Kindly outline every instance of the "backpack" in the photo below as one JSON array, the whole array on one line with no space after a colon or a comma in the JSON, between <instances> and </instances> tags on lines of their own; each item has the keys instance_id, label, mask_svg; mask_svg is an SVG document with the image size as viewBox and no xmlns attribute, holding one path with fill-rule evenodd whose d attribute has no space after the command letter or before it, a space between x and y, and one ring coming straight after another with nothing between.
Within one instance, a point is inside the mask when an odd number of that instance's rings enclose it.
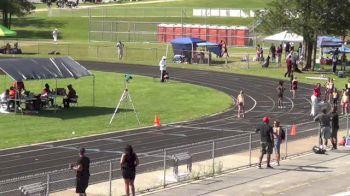
<instances>
[{"instance_id":1,"label":"backpack","mask_svg":"<svg viewBox=\"0 0 350 196\"><path fill-rule=\"evenodd\" d=\"M319 148L318 146L314 146L312 149L314 153L319 154L325 154L326 150L324 149Z\"/></svg>"},{"instance_id":2,"label":"backpack","mask_svg":"<svg viewBox=\"0 0 350 196\"><path fill-rule=\"evenodd\" d=\"M282 127L281 130L281 135L280 136L282 141L285 140L286 136L286 132L285 131Z\"/></svg>"}]
</instances>

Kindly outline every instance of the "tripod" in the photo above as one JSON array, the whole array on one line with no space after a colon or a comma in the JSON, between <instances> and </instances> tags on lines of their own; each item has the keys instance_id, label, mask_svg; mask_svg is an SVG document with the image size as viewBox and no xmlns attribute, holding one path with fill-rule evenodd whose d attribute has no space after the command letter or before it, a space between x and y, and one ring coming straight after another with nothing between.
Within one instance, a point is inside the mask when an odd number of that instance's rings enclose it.
<instances>
[{"instance_id":1,"label":"tripod","mask_svg":"<svg viewBox=\"0 0 350 196\"><path fill-rule=\"evenodd\" d=\"M130 103L130 105L131 105L134 112L139 125L140 125L140 123L139 118L133 103L132 100L132 99L128 90L127 83L126 81L125 86L125 88L121 97L117 106L116 107L116 108L110 120L109 124L111 124L120 106L123 101L126 107L128 107Z\"/></svg>"}]
</instances>

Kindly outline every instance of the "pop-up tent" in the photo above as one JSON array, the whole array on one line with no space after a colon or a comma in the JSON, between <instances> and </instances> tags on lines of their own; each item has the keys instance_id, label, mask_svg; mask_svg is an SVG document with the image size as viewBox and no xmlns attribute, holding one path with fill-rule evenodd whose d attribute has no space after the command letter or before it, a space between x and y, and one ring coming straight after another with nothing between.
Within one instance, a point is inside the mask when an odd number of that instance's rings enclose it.
<instances>
[{"instance_id":1,"label":"pop-up tent","mask_svg":"<svg viewBox=\"0 0 350 196\"><path fill-rule=\"evenodd\" d=\"M344 46L344 45L340 47L339 46L338 51L341 53L350 53L350 48ZM325 50L324 53L332 53L336 50L332 49L330 50Z\"/></svg>"},{"instance_id":2,"label":"pop-up tent","mask_svg":"<svg viewBox=\"0 0 350 196\"><path fill-rule=\"evenodd\" d=\"M204 40L202 40L198 38L184 37L180 37L182 38L177 38L171 41L171 42L173 49L174 55L185 55L182 53L187 52L191 51L191 55L196 48L198 43L207 42Z\"/></svg>"},{"instance_id":3,"label":"pop-up tent","mask_svg":"<svg viewBox=\"0 0 350 196\"><path fill-rule=\"evenodd\" d=\"M335 37L331 36L319 36L317 40L317 46L322 48L325 47L341 47L343 44L345 42Z\"/></svg>"},{"instance_id":4,"label":"pop-up tent","mask_svg":"<svg viewBox=\"0 0 350 196\"><path fill-rule=\"evenodd\" d=\"M5 74L12 78L13 80L18 81L33 80L56 79L75 78L75 79L86 76L93 76L93 105L95 105L95 80L94 76L91 72L81 65L76 61L70 57L63 57L59 58L52 58L48 59L40 58L26 58L4 59L0 59L0 73Z\"/></svg>"},{"instance_id":5,"label":"pop-up tent","mask_svg":"<svg viewBox=\"0 0 350 196\"><path fill-rule=\"evenodd\" d=\"M264 41L269 42L299 42L303 42L303 37L297 34L291 32L285 31L278 33L267 37L263 39Z\"/></svg>"}]
</instances>

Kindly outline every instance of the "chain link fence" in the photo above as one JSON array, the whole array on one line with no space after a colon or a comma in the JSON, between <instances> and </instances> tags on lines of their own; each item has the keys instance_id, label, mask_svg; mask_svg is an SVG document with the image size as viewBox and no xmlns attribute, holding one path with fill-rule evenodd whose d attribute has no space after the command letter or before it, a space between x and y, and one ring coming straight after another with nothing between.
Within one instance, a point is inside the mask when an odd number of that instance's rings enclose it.
<instances>
[{"instance_id":1,"label":"chain link fence","mask_svg":"<svg viewBox=\"0 0 350 196\"><path fill-rule=\"evenodd\" d=\"M206 141L148 152L143 152L139 153L140 164L137 169L138 174L136 179L137 189L138 192L146 192L151 189L169 186L173 184L215 175L228 171L254 166L258 163L258 159L260 142L260 136L252 132L239 131L233 136ZM74 193L75 179L75 172L69 169L61 170L13 179L0 182L0 195L5 196L19 196L23 193L18 188L25 185L41 182L45 188L47 195L61 195L66 191L70 189ZM90 167L90 185L88 189L94 190L100 195L123 195L123 183L118 159L110 160L92 163ZM297 135L291 137L291 125L285 125L286 135L286 139L281 145L281 157L285 158L311 151L312 146L306 146L305 143L315 144L319 143L317 137L310 137L318 135L318 125L314 121L296 125L298 129ZM340 123L341 127L348 127L349 120L348 116L340 118Z\"/></svg>"}]
</instances>

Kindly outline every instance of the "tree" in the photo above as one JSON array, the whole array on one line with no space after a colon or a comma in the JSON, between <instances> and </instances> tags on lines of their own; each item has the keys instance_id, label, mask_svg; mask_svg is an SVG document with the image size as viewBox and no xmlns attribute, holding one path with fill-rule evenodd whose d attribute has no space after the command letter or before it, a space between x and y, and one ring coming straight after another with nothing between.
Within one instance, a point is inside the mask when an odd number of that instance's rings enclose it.
<instances>
[{"instance_id":1,"label":"tree","mask_svg":"<svg viewBox=\"0 0 350 196\"><path fill-rule=\"evenodd\" d=\"M277 29L286 30L302 35L304 38L304 53L306 61L306 67L307 69L311 68L313 52L315 57L317 37L318 35L329 34L345 36L350 27L350 21L345 18L350 15L350 1L343 1L340 4L338 0L274 0L268 4L269 7L263 10L256 12L256 18L258 22L257 30L266 33L273 33L272 31Z\"/></svg>"},{"instance_id":2,"label":"tree","mask_svg":"<svg viewBox=\"0 0 350 196\"><path fill-rule=\"evenodd\" d=\"M1 0L0 3L0 10L2 18L2 21L3 25L9 28L11 27L11 23L12 17L13 15L19 17L25 16L25 15L30 13L31 11L35 9L35 7L32 3L27 0Z\"/></svg>"}]
</instances>

